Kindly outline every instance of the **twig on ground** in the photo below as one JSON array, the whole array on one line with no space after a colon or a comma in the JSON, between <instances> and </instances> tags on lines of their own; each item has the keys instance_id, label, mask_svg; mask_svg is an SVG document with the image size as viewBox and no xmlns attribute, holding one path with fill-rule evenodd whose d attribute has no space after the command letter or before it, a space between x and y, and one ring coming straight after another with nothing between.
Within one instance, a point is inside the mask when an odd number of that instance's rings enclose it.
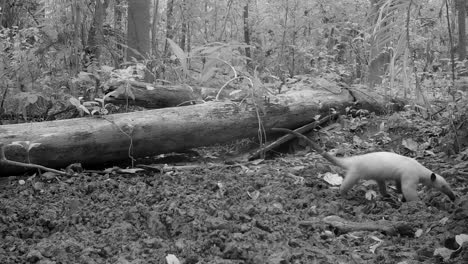
<instances>
[{"instance_id":1,"label":"twig on ground","mask_svg":"<svg viewBox=\"0 0 468 264\"><path fill-rule=\"evenodd\" d=\"M9 165L25 167L25 168L38 169L55 173L62 175L68 175L68 173L50 168L45 167L41 165L20 162L8 160L5 155L5 147L4 143L0 143L0 165Z\"/></svg>"}]
</instances>

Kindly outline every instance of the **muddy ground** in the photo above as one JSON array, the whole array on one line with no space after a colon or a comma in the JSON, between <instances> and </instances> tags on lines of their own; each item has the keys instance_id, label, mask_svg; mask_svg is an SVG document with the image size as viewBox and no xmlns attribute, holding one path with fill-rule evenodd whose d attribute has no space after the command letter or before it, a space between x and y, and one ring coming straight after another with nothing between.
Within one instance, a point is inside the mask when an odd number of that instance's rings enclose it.
<instances>
[{"instance_id":1,"label":"muddy ground","mask_svg":"<svg viewBox=\"0 0 468 264\"><path fill-rule=\"evenodd\" d=\"M456 175L453 170L447 178L459 197L454 204L441 193L420 188L420 202L401 203L395 191L391 190L392 198L384 199L379 195L373 200L365 199L370 190L377 190L375 185L358 184L345 198L340 196L336 187L330 185L320 176L333 169L318 154L303 151L266 160L222 163L196 160L188 166L158 170L146 169L141 171L83 172L71 177L44 175L2 178L0 184L0 263L179 263L260 263L468 263L468 248L466 244L461 248L454 242L457 235L468 234L467 177ZM376 230L344 230L323 220L331 216L337 216L351 224L358 223L394 226L399 223L406 228L393 233ZM436 171L451 169L453 162L446 158L427 157L419 161ZM440 256L434 256L434 251L445 252L445 260ZM387 220L384 225L378 220Z\"/></svg>"}]
</instances>

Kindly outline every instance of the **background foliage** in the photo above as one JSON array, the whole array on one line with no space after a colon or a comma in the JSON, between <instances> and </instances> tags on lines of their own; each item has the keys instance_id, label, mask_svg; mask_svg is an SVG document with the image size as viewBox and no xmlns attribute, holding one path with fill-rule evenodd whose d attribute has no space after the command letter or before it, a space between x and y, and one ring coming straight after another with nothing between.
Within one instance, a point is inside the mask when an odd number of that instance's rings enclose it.
<instances>
[{"instance_id":1,"label":"background foliage","mask_svg":"<svg viewBox=\"0 0 468 264\"><path fill-rule=\"evenodd\" d=\"M2 89L2 113L26 117L31 110L27 108L39 100L44 100L42 110L37 116L50 116L50 112L70 106L68 97L83 97L87 100L104 96L106 84L114 70L137 64L143 67L146 77L139 75L130 78L143 78L147 81L168 84L185 83L219 88L240 75L258 79L258 84L285 83L287 79L304 74L331 79L348 85L361 84L385 88L384 92L394 95L415 96L418 103L427 104L424 100L427 96L443 99L465 91L465 60L459 56L455 70L457 83L452 76L450 56L457 48L457 38L452 36L457 30L457 7L455 2L436 1L374 0L370 1L358 0L325 1L291 0L274 1L268 0L248 1L128 0L59 0L5 0L1 2L0 55L0 85ZM132 17L128 15L128 6L136 3L147 6L151 13L149 50L143 51L128 45L127 26ZM125 57L129 51L140 56ZM229 85L243 85L242 77L240 82ZM118 78L129 79L128 74Z\"/></svg>"}]
</instances>

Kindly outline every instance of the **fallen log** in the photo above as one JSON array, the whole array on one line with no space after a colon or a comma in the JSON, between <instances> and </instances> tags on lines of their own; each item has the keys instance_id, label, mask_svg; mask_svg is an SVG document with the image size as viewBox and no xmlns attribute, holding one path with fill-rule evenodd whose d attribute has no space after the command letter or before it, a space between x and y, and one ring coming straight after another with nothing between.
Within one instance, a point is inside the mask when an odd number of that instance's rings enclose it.
<instances>
[{"instance_id":1,"label":"fallen log","mask_svg":"<svg viewBox=\"0 0 468 264\"><path fill-rule=\"evenodd\" d=\"M239 102L210 102L202 104L112 115L35 123L0 126L0 142L6 145L5 152L6 158L13 161L29 162L52 168L62 168L72 163L80 162L85 166L101 164L112 161L129 160L134 158L184 150L197 147L229 142L237 139L257 136L260 127L259 120L266 131L273 127L295 128L311 122L316 115L327 115L331 108L339 111L352 104L353 99L345 90L338 93L327 90L305 90L295 91L266 98L263 103L246 100ZM0 175L10 175L24 172L24 168L2 165L0 167ZM41 144L33 148L29 152L17 145L8 145L16 141L28 141Z\"/></svg>"},{"instance_id":2,"label":"fallen log","mask_svg":"<svg viewBox=\"0 0 468 264\"><path fill-rule=\"evenodd\" d=\"M200 101L202 97L200 89L196 89L186 85L170 86L153 86L150 84L134 81L128 81L126 82L121 82L113 86L114 91L111 92L106 95L106 103L121 104L131 104L153 109L178 106L181 105L187 105L194 101ZM130 91L125 87L130 84Z\"/></svg>"},{"instance_id":3,"label":"fallen log","mask_svg":"<svg viewBox=\"0 0 468 264\"><path fill-rule=\"evenodd\" d=\"M229 90L217 88L201 87L191 87L187 85L177 85L173 86L161 85L155 85L147 83L135 81L119 81L111 85L110 91L106 96L106 103L110 103L124 105L128 104L140 106L151 109L154 109L192 104L194 102L199 102L207 98L230 99L236 99L229 95ZM127 91L126 85L130 85L131 90Z\"/></svg>"}]
</instances>

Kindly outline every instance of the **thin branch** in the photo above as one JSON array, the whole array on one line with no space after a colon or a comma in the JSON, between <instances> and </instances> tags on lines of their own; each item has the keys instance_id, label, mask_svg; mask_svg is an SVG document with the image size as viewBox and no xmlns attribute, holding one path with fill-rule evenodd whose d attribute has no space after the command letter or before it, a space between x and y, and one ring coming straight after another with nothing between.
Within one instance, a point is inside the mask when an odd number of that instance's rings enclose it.
<instances>
[{"instance_id":1,"label":"thin branch","mask_svg":"<svg viewBox=\"0 0 468 264\"><path fill-rule=\"evenodd\" d=\"M69 175L68 173L50 168L45 167L41 165L26 163L8 160L5 155L5 147L4 143L0 143L0 165L10 165L17 166L34 169L38 169L55 173L62 175Z\"/></svg>"}]
</instances>

